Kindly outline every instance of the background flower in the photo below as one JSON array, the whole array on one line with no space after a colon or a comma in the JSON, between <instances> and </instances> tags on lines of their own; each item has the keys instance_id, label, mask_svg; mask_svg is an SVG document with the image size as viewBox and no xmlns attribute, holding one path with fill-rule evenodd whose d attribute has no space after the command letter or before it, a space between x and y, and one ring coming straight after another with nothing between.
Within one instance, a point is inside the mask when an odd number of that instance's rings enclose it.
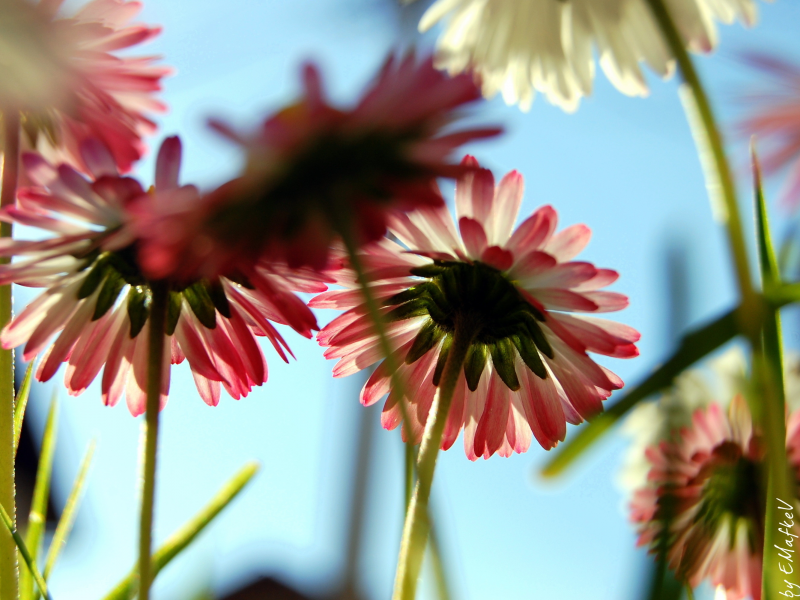
<instances>
[{"instance_id":1,"label":"background flower","mask_svg":"<svg viewBox=\"0 0 800 600\"><path fill-rule=\"evenodd\" d=\"M484 95L492 96L500 92L507 104L519 104L524 111L529 108L537 91L543 93L550 102L568 111L576 111L581 97L591 94L595 67L594 51L598 52L600 66L615 86L626 95L647 96L649 86L639 63L644 62L660 76L665 77L672 73L672 58L645 0L437 0L422 17L419 27L423 32L444 19L445 25L437 45L437 66L455 74L471 67L482 77ZM756 21L755 0L665 0L689 50L709 53L717 43L715 20L730 24L737 18L749 26Z\"/></svg>"},{"instance_id":2,"label":"background flower","mask_svg":"<svg viewBox=\"0 0 800 600\"><path fill-rule=\"evenodd\" d=\"M199 194L195 186L178 186L181 146L177 138L167 138L160 149L156 170L156 186L152 193L145 193L138 181L118 175L113 157L97 140L82 143L82 159L93 175L89 180L65 163L55 167L39 155L28 153L22 157L29 178L36 185L19 190L17 206L4 209L0 216L5 221L37 227L56 235L40 241L0 240L0 256L20 258L11 264L0 265L0 284L12 283L46 289L3 330L0 340L6 349L25 344L23 360L30 360L46 349L35 376L48 381L64 361L68 363L64 382L72 396L82 393L103 368L102 385L103 403L114 406L124 391L130 411L136 416L144 411L147 370L148 322L151 300L151 281L142 275L137 259L137 224L160 203L196 204ZM291 273L284 267L265 263L250 271L245 279L239 272L208 280L169 282L169 304L165 340L165 362L179 363L187 359L199 392L206 404L217 405L222 387L235 399L247 395L253 386L267 380L267 365L255 337L266 336L284 361L289 348L270 321L288 324L308 338L317 325L313 315L292 291L318 292L326 288L316 274ZM169 368L163 369L162 404L166 401L169 384Z\"/></svg>"},{"instance_id":3,"label":"background flower","mask_svg":"<svg viewBox=\"0 0 800 600\"><path fill-rule=\"evenodd\" d=\"M557 214L549 205L541 208L513 230L523 193L522 175L512 171L495 187L492 174L468 156L463 163L475 169L459 179L456 188L457 231L446 207L423 209L394 217L389 228L400 244L387 239L364 248L362 257L389 326L389 336L403 364L400 371L410 391L406 434L416 441L420 440L452 340L454 320L467 314L479 324L450 409L442 445L446 450L453 444L463 426L466 455L471 459L528 450L532 433L546 450L565 438L567 422L578 423L602 410L602 401L624 384L616 375L594 363L586 351L624 358L636 356L638 333L632 328L605 320L569 314L573 312L597 313L619 310L627 306L627 297L600 289L617 280L617 272L572 260L589 241L590 230L579 224L555 234ZM381 351L358 289L348 289L319 294L309 305L346 310L317 335L329 358L338 358L334 376L349 375L381 360ZM397 390L391 390L385 363L381 363L363 388L362 403L370 405L389 392L382 419L385 428L394 428L402 421ZM336 281L350 288L354 287L349 271L340 271Z\"/></svg>"},{"instance_id":4,"label":"background flower","mask_svg":"<svg viewBox=\"0 0 800 600\"><path fill-rule=\"evenodd\" d=\"M385 234L387 210L405 210L442 203L433 186L436 177L454 177L464 170L450 163L451 152L469 140L498 134L498 129L445 130L458 116L456 109L480 98L480 93L469 74L451 78L434 70L430 58L418 63L412 54L401 60L391 56L354 108L346 111L331 106L325 98L317 67L308 64L304 70L304 98L267 119L257 131L243 136L217 121L212 125L247 151L247 165L243 174L205 197L203 211L194 216L172 215L153 235L144 263L154 276L197 270L207 274L256 261L264 255L286 261L291 266L329 267L329 247L336 234L350 235L357 245L377 239Z\"/></svg>"},{"instance_id":5,"label":"background flower","mask_svg":"<svg viewBox=\"0 0 800 600\"><path fill-rule=\"evenodd\" d=\"M740 121L738 126L739 132L747 136L756 136L756 142L763 168L769 173L788 167L788 173L782 194L783 202L794 209L800 202L800 67L775 56L763 54L750 54L744 59L770 80L767 84L756 87L757 91L747 94L744 99L750 106L749 115Z\"/></svg>"},{"instance_id":6,"label":"background flower","mask_svg":"<svg viewBox=\"0 0 800 600\"><path fill-rule=\"evenodd\" d=\"M154 133L155 127L147 113L165 111L165 105L152 96L161 89L160 81L172 69L153 65L155 57L119 57L114 52L133 47L158 35L160 27L126 24L141 10L141 3L118 0L92 0L70 17L56 18L53 13L59 2L42 2L34 6L25 0L3 0L0 10L0 45L4 58L0 71L3 84L0 94L0 111L21 111L23 125L31 145L54 163L69 162L86 173L91 172L80 151L81 142L90 138L98 139L109 149L119 169L126 173L144 152L143 136Z\"/></svg>"}]
</instances>

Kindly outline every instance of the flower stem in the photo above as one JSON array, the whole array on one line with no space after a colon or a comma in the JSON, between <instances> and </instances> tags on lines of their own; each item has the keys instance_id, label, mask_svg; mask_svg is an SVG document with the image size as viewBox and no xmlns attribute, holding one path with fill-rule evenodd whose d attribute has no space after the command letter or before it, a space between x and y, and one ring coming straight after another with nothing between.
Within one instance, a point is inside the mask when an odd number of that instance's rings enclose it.
<instances>
[{"instance_id":1,"label":"flower stem","mask_svg":"<svg viewBox=\"0 0 800 600\"><path fill-rule=\"evenodd\" d=\"M393 600L413 600L429 531L428 507L434 472L448 413L462 368L474 336L474 326L468 319L456 318L453 339L437 394L428 417L420 446L417 463L418 478L404 525L393 596Z\"/></svg>"},{"instance_id":2,"label":"flower stem","mask_svg":"<svg viewBox=\"0 0 800 600\"><path fill-rule=\"evenodd\" d=\"M669 47L676 59L683 79L688 88L689 106L685 106L690 124L698 121L700 126L693 131L701 160L703 164L710 193L720 194L724 210L724 219L744 310L740 312L744 322L740 324L749 337L757 336L760 328L760 302L754 292L747 252L731 169L727 160L720 131L718 127L708 98L678 30L663 0L647 0Z\"/></svg>"},{"instance_id":3,"label":"flower stem","mask_svg":"<svg viewBox=\"0 0 800 600\"><path fill-rule=\"evenodd\" d=\"M0 349L0 504L7 508L12 527L16 526L14 467L14 362L13 351ZM2 114L4 136L2 182L0 190L0 206L5 207L15 205L19 163L19 117L17 111L9 110ZM0 528L0 598L18 598L18 563L16 545L10 532L5 528ZM11 285L0 286L0 330L10 321L12 312ZM10 237L12 233L11 223L1 223L0 228L0 237Z\"/></svg>"},{"instance_id":4,"label":"flower stem","mask_svg":"<svg viewBox=\"0 0 800 600\"><path fill-rule=\"evenodd\" d=\"M152 577L152 568L151 557L156 465L162 373L163 368L165 327L168 291L163 282L152 285L152 302L150 316L148 372L146 398L143 484L140 525L139 562L139 600L149 600Z\"/></svg>"}]
</instances>

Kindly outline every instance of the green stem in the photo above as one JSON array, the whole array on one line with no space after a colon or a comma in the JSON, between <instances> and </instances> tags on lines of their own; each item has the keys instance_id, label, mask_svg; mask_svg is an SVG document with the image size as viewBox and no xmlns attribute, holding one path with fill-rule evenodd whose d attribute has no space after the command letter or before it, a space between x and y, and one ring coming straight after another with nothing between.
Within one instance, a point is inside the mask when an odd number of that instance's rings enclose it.
<instances>
[{"instance_id":1,"label":"green stem","mask_svg":"<svg viewBox=\"0 0 800 600\"><path fill-rule=\"evenodd\" d=\"M140 595L138 600L149 600L152 577L152 565L151 560L153 515L160 401L163 364L165 326L168 291L164 283L152 284L152 302L150 316L148 373L147 378L145 426L143 486L140 525L139 562Z\"/></svg>"},{"instance_id":2,"label":"green stem","mask_svg":"<svg viewBox=\"0 0 800 600\"><path fill-rule=\"evenodd\" d=\"M8 508L11 524L15 527L16 519L14 468L14 358L13 351L0 349L0 504ZM19 163L19 117L17 111L7 111L2 114L4 137L2 183L0 189L0 206L6 207L15 205ZM15 542L10 532L0 527L0 598L6 599L18 598L18 562ZM11 285L0 286L0 330L11 320L12 312ZM1 223L0 228L0 237L10 237L12 233L11 223Z\"/></svg>"},{"instance_id":3,"label":"green stem","mask_svg":"<svg viewBox=\"0 0 800 600\"><path fill-rule=\"evenodd\" d=\"M474 336L474 325L466 319L456 317L452 343L437 394L429 413L419 451L417 463L418 478L404 525L393 596L393 600L413 600L429 531L428 507L434 472L449 409L462 368Z\"/></svg>"},{"instance_id":4,"label":"green stem","mask_svg":"<svg viewBox=\"0 0 800 600\"><path fill-rule=\"evenodd\" d=\"M46 584L35 562L18 532L10 516L1 503L0 505L0 517L15 544L32 574L35 581L42 595L48 600L52 600L47 588ZM15 600L17 596L9 597L9 600ZM8 597L2 596L3 600Z\"/></svg>"},{"instance_id":5,"label":"green stem","mask_svg":"<svg viewBox=\"0 0 800 600\"><path fill-rule=\"evenodd\" d=\"M739 213L733 176L727 160L721 135L708 98L678 30L663 0L648 0L654 16L671 51L677 60L682 77L688 88L689 96L703 131L694 130L699 153L704 166L709 153L714 170L706 169L706 177L711 193L718 187L725 210L725 223L743 305L741 313L743 330L751 339L758 334L760 323L760 304L754 293L746 245ZM695 122L695 115L689 113L688 117L691 125Z\"/></svg>"},{"instance_id":6,"label":"green stem","mask_svg":"<svg viewBox=\"0 0 800 600\"><path fill-rule=\"evenodd\" d=\"M412 498L415 480L416 454L413 444L407 443L405 446L405 490L404 516L407 511Z\"/></svg>"}]
</instances>

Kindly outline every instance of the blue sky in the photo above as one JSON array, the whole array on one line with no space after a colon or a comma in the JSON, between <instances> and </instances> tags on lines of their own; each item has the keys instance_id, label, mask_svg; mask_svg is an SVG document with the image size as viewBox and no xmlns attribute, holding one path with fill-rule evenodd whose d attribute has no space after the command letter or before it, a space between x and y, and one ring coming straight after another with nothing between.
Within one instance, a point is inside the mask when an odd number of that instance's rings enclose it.
<instances>
[{"instance_id":1,"label":"blue sky","mask_svg":"<svg viewBox=\"0 0 800 600\"><path fill-rule=\"evenodd\" d=\"M360 418L372 425L371 466L359 583L367 599L389 597L402 522L402 448L397 433L379 429L379 408L364 409L357 403L359 376L335 381L317 343L285 332L298 360L286 366L268 347L269 382L238 403L225 396L216 409L202 404L185 365L174 369L170 402L163 413L156 514L156 540L162 540L195 513L246 460L260 460L262 471L244 493L156 583L157 599L181 599L206 585L221 591L258 574L272 574L311 594L328 589L339 580L344 564L348 505ZM624 98L598 73L594 95L568 116L539 97L528 114L494 99L477 108L476 121L505 125L506 136L468 148L498 176L516 168L527 180L523 214L549 202L558 210L562 227L583 221L593 229L593 239L581 258L623 274L614 289L630 296L631 308L615 316L642 332L641 356L633 361L601 360L632 386L665 359L678 332L667 327L666 251L678 247L686 255L690 288L688 324L702 323L733 304L735 296L724 235L712 218L700 169L674 83L652 79L652 95L646 99ZM155 150L164 136L180 133L184 143L183 181L211 187L236 171L242 157L205 127L207 117L218 116L245 127L296 96L302 60L319 61L331 96L344 103L355 98L389 51L414 42L428 48L434 38L413 33L418 6L404 12L391 0L227 0L150 0L140 20L164 25L164 33L145 49L177 68L162 97L171 106L150 146ZM609 437L561 481L544 482L535 474L549 456L536 445L524 454L469 463L459 442L441 457L434 489L434 509L456 598L477 600L542 598L611 600L639 597L645 562L626 519L622 497L614 482L626 441L618 435ZM60 600L100 597L134 564L137 539L137 444L141 424L121 405L111 410L101 405L98 385L75 399L60 390L61 416L55 495L63 500L88 441L99 442L88 491L73 537L52 580L53 596ZM779 0L772 4L758 3L762 18L758 28L722 27L720 51L697 62L725 124L737 115L736 95L757 80L735 60L738 52L756 47L800 59L800 4ZM29 410L40 431L51 389L60 389L60 374L49 384L38 386ZM151 183L153 152L137 171L144 184ZM746 225L752 225L745 177L740 187ZM743 164L743 145L733 144L734 156ZM779 229L787 214L775 211L774 221ZM336 315L331 311L318 312L322 324ZM434 597L423 582L424 597Z\"/></svg>"}]
</instances>

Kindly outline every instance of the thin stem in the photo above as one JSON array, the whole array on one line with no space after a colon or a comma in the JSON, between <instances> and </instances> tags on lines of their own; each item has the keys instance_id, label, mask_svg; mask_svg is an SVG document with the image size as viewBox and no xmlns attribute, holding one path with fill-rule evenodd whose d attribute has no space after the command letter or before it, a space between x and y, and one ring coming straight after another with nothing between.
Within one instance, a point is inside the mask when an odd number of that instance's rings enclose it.
<instances>
[{"instance_id":1,"label":"thin stem","mask_svg":"<svg viewBox=\"0 0 800 600\"><path fill-rule=\"evenodd\" d=\"M0 350L0 504L7 508L12 525L16 525L14 465L15 452L14 419L14 359L13 350ZM2 183L0 187L0 206L7 207L15 205L19 163L19 117L17 111L5 111L2 115L4 137ZM0 527L0 599L17 598L19 572L16 545L10 532ZM12 312L11 285L0 286L0 330L11 320ZM0 228L0 237L10 237L12 233L11 223L1 223Z\"/></svg>"},{"instance_id":2,"label":"thin stem","mask_svg":"<svg viewBox=\"0 0 800 600\"><path fill-rule=\"evenodd\" d=\"M416 455L415 449L412 443L407 443L405 446L405 492L404 515L407 511L410 504L413 493L415 479Z\"/></svg>"},{"instance_id":3,"label":"thin stem","mask_svg":"<svg viewBox=\"0 0 800 600\"><path fill-rule=\"evenodd\" d=\"M684 44L683 40L663 0L647 0L669 47L677 61L684 81L688 87L689 95L697 115L687 114L690 122L699 121L703 131L694 131L701 161L705 162L709 153L717 181L711 181L709 187L715 189L718 185L725 211L725 223L744 310L741 312L743 332L751 338L758 335L760 320L760 304L754 292L744 235L740 218L733 176L725 152L721 134L716 122L709 100ZM706 178L713 174L706 168Z\"/></svg>"},{"instance_id":4,"label":"thin stem","mask_svg":"<svg viewBox=\"0 0 800 600\"><path fill-rule=\"evenodd\" d=\"M18 532L10 516L1 503L0 506L0 517L13 540L27 566L33 575L34 580L43 596L48 600L52 600L47 588L46 584L35 562ZM16 595L10 600L16 599ZM5 600L6 597L1 597Z\"/></svg>"},{"instance_id":5,"label":"thin stem","mask_svg":"<svg viewBox=\"0 0 800 600\"><path fill-rule=\"evenodd\" d=\"M393 600L413 600L429 531L428 508L433 477L449 408L470 346L474 336L474 325L464 318L456 318L452 344L447 359L438 392L429 413L419 451L417 465L418 479L406 517L403 532L393 595Z\"/></svg>"},{"instance_id":6,"label":"thin stem","mask_svg":"<svg viewBox=\"0 0 800 600\"><path fill-rule=\"evenodd\" d=\"M150 316L148 371L147 377L144 454L144 474L141 510L139 556L140 600L149 600L152 577L152 565L151 560L153 515L160 401L164 351L165 326L168 290L162 282L152 286L152 302Z\"/></svg>"}]
</instances>

